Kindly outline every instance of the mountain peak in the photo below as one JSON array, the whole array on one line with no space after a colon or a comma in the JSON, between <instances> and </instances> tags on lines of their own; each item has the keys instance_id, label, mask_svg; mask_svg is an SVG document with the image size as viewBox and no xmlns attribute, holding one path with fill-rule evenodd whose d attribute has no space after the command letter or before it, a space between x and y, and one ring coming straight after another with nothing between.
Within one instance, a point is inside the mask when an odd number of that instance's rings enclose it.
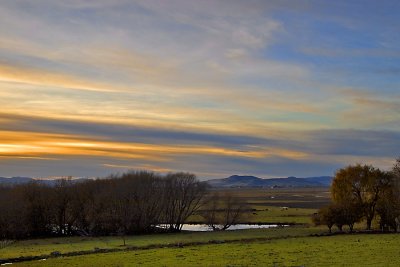
<instances>
[{"instance_id":1,"label":"mountain peak","mask_svg":"<svg viewBox=\"0 0 400 267\"><path fill-rule=\"evenodd\" d=\"M333 178L329 176L312 177L302 178L298 178L294 176L290 176L286 178L275 178L265 179L254 176L238 175L233 175L226 178L220 179L214 179L206 181L212 186L215 187L319 187L330 186Z\"/></svg>"}]
</instances>

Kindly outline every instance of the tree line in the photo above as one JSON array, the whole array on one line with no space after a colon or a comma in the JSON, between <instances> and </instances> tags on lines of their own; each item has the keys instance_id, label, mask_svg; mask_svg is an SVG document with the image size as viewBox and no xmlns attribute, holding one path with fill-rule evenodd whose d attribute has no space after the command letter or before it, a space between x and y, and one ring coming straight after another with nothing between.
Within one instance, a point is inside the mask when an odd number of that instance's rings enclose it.
<instances>
[{"instance_id":1,"label":"tree line","mask_svg":"<svg viewBox=\"0 0 400 267\"><path fill-rule=\"evenodd\" d=\"M118 234L122 235L142 233L149 233L157 231L180 231L185 221L198 210L207 191L207 185L199 181L193 173L172 173L164 176L145 171L140 171L111 176L104 179L89 180L77 183L67 179L59 180L55 186L50 186L36 182L8 187L0 187L0 239L13 239L39 237L58 235L105 235Z\"/></svg>"},{"instance_id":2,"label":"tree line","mask_svg":"<svg viewBox=\"0 0 400 267\"><path fill-rule=\"evenodd\" d=\"M370 165L351 165L338 170L335 175L331 188L332 199L333 203L328 206L321 208L313 217L314 223L318 225L326 225L331 233L333 225L337 227L339 231L342 231L344 226L348 226L349 230L352 231L356 223L365 222L367 230L372 230L373 226L373 222L377 222L380 230L385 231L391 230L398 231L400 227L400 157L390 171L383 171Z\"/></svg>"}]
</instances>

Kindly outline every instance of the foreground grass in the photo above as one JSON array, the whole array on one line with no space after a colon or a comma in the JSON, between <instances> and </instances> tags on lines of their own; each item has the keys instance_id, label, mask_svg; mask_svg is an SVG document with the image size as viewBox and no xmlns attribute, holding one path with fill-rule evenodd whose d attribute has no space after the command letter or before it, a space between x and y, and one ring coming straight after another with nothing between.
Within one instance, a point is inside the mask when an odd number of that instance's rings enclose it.
<instances>
[{"instance_id":1,"label":"foreground grass","mask_svg":"<svg viewBox=\"0 0 400 267\"><path fill-rule=\"evenodd\" d=\"M45 261L28 262L16 264L16 266L134 266L263 266L400 266L400 259L398 255L398 246L400 242L400 234L363 234L361 235L345 235L321 237L308 237L288 238L276 240L249 242L238 242L226 244L219 244L192 246L180 248L164 248L136 251L131 251L62 258L49 259Z\"/></svg>"},{"instance_id":2,"label":"foreground grass","mask_svg":"<svg viewBox=\"0 0 400 267\"><path fill-rule=\"evenodd\" d=\"M297 227L274 228L266 229L255 229L232 231L210 232L199 232L168 234L160 234L133 236L126 237L126 242L127 246L144 247L152 245L158 245L180 243L203 242L207 242L211 240L221 241L247 239L264 238L274 238L292 236L304 236L324 232L325 228L305 227ZM31 240L19 241L7 247L0 250L0 258L14 258L24 256L30 256L47 255L54 251L58 251L64 253L78 251L88 251L97 248L107 249L118 248L122 248L123 241L121 237L101 237L97 238L67 237L62 238L54 238Z\"/></svg>"}]
</instances>

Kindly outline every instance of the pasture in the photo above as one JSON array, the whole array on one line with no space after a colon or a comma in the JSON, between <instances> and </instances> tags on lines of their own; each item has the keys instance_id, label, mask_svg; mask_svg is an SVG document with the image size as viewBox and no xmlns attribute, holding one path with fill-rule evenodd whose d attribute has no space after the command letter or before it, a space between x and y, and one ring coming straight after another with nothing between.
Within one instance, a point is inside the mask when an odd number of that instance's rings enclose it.
<instances>
[{"instance_id":1,"label":"pasture","mask_svg":"<svg viewBox=\"0 0 400 267\"><path fill-rule=\"evenodd\" d=\"M226 192L231 194L237 198L246 205L250 212L242 219L238 221L241 223L260 223L283 224L311 224L311 215L317 211L317 209L329 204L330 200L330 195L329 188L313 188L237 188L221 189L217 191L222 194ZM203 223L203 218L198 215L194 215L189 218L189 222L198 223Z\"/></svg>"},{"instance_id":2,"label":"pasture","mask_svg":"<svg viewBox=\"0 0 400 267\"><path fill-rule=\"evenodd\" d=\"M159 248L146 250L130 251L61 258L57 258L41 261L27 262L16 264L16 266L144 266L400 266L400 261L398 254L398 245L400 241L400 235L394 234L382 234L378 235L364 234L362 235L344 235L320 237L302 237L250 242L246 241L239 241L232 243L185 246L174 248Z\"/></svg>"}]
</instances>

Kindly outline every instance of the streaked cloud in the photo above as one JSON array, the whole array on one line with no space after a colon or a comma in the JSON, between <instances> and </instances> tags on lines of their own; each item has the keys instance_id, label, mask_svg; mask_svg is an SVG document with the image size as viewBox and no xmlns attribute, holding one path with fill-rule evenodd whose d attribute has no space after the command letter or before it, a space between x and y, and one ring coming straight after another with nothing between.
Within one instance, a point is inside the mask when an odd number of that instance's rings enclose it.
<instances>
[{"instance_id":1,"label":"streaked cloud","mask_svg":"<svg viewBox=\"0 0 400 267\"><path fill-rule=\"evenodd\" d=\"M400 40L397 36L398 15L395 11L399 5L396 1L336 2L305 1L182 1L178 0L168 1L86 1L76 0L64 2L45 0L31 2L15 0L3 2L0 8L0 35L0 167L7 173L1 175L23 175L60 176L56 171L74 169L73 175L100 176L104 173L131 168L147 168L162 172L183 170L197 172L201 178L224 176L235 173L269 176L332 174L337 167L358 161L388 167L397 155L400 127L399 90Z\"/></svg>"}]
</instances>

